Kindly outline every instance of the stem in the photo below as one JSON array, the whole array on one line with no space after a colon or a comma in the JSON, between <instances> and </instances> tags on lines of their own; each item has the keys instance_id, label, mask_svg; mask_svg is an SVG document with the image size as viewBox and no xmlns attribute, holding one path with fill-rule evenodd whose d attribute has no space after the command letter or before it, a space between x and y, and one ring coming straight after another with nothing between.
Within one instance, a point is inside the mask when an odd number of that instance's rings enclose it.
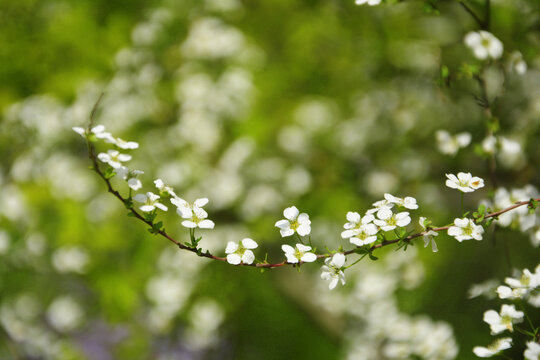
<instances>
[{"instance_id":1,"label":"stem","mask_svg":"<svg viewBox=\"0 0 540 360\"><path fill-rule=\"evenodd\" d=\"M364 254L359 258L356 260L351 264L343 268L344 269L345 269L349 268L353 266L359 262L365 257L369 254L367 253L365 254Z\"/></svg>"},{"instance_id":2,"label":"stem","mask_svg":"<svg viewBox=\"0 0 540 360\"><path fill-rule=\"evenodd\" d=\"M114 189L109 179L106 178L100 167L97 157L95 146L87 135L87 141L88 155L92 163L92 170L103 180L106 185L108 191L125 205L126 199L118 191ZM195 246L189 246L184 244L167 234L163 227L156 234L160 235L176 245L180 249L192 252L201 257L205 257L214 260L226 262L226 257L220 257L212 254L208 251L202 252ZM426 234L428 230L418 233L409 235L404 238L400 238L392 240L384 240L380 243L374 245L369 248L370 253L376 249L396 243L400 241L409 242ZM278 263L262 263L246 264L242 263L236 266L246 266L260 268L273 268L285 266L297 266L302 264L302 262L298 264L291 264L285 261ZM485 215L484 219L495 217L522 206L530 204L531 200L525 200L516 203L513 205L501 210ZM149 221L132 207L128 210L133 216L147 225L148 227L153 228L153 223ZM89 135L97 108L104 94L101 94L92 111L90 117L89 125L87 130ZM448 230L449 226L431 228L429 229L437 232ZM316 259L327 258L333 256L333 254L319 254ZM356 249L341 252L345 255L356 253ZM190 233L190 237L194 237L194 233ZM540 201L540 197L533 201ZM302 243L301 237L297 234L298 237Z\"/></svg>"},{"instance_id":3,"label":"stem","mask_svg":"<svg viewBox=\"0 0 540 360\"><path fill-rule=\"evenodd\" d=\"M485 7L485 20L483 25L483 29L489 32L491 20L491 4L490 0L486 0Z\"/></svg>"},{"instance_id":4,"label":"stem","mask_svg":"<svg viewBox=\"0 0 540 360\"><path fill-rule=\"evenodd\" d=\"M482 21L474 11L462 0L460 0L459 3L464 9L467 13L469 13L480 27L483 27L483 23Z\"/></svg>"},{"instance_id":5,"label":"stem","mask_svg":"<svg viewBox=\"0 0 540 360\"><path fill-rule=\"evenodd\" d=\"M534 326L530 318L527 313L525 308L521 299L518 302L519 306L523 312L528 323L532 330L534 334L535 336L536 334L537 330Z\"/></svg>"},{"instance_id":6,"label":"stem","mask_svg":"<svg viewBox=\"0 0 540 360\"><path fill-rule=\"evenodd\" d=\"M461 206L461 213L464 214L464 193L462 192L460 192Z\"/></svg>"}]
</instances>

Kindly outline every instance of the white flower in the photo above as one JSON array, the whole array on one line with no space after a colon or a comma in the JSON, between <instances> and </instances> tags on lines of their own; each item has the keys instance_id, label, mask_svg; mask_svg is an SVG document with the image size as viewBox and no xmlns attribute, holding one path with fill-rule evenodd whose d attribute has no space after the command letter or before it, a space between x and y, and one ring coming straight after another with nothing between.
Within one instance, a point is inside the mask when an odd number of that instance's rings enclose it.
<instances>
[{"instance_id":1,"label":"white flower","mask_svg":"<svg viewBox=\"0 0 540 360\"><path fill-rule=\"evenodd\" d=\"M284 252L287 259L287 262L292 263L299 263L300 261L305 262L311 262L316 261L317 257L313 252L309 252L312 248L309 246L301 244L296 244L295 248L289 245L285 244L281 246Z\"/></svg>"},{"instance_id":2,"label":"white flower","mask_svg":"<svg viewBox=\"0 0 540 360\"><path fill-rule=\"evenodd\" d=\"M540 273L536 272L537 273L532 273L527 269L522 270L522 275L520 279L516 279L508 277L505 280L506 283L513 288L517 288L517 289L521 288L527 291L534 289L540 285Z\"/></svg>"},{"instance_id":3,"label":"white flower","mask_svg":"<svg viewBox=\"0 0 540 360\"><path fill-rule=\"evenodd\" d=\"M252 264L255 258L255 256L252 250L258 247L258 244L253 240L249 238L245 238L238 243L231 241L228 242L225 252L227 254L227 262L233 265L237 265L241 263Z\"/></svg>"},{"instance_id":4,"label":"white flower","mask_svg":"<svg viewBox=\"0 0 540 360\"><path fill-rule=\"evenodd\" d=\"M131 189L135 191L139 190L142 186L142 185L141 181L136 177L145 173L144 172L140 170L131 170L124 166L122 166L116 169L116 176L117 176L127 181L128 185Z\"/></svg>"},{"instance_id":5,"label":"white flower","mask_svg":"<svg viewBox=\"0 0 540 360\"><path fill-rule=\"evenodd\" d=\"M497 354L501 351L511 348L512 343L512 339L508 337L509 338L502 338L498 339L493 343L487 347L480 347L478 346L473 348L473 351L476 356L484 358L490 357Z\"/></svg>"},{"instance_id":6,"label":"white flower","mask_svg":"<svg viewBox=\"0 0 540 360\"><path fill-rule=\"evenodd\" d=\"M452 135L448 132L444 130L437 130L436 135L437 145L440 152L447 155L455 156L460 148L464 148L470 144L472 137L470 133L466 132L461 133L454 135Z\"/></svg>"},{"instance_id":7,"label":"white flower","mask_svg":"<svg viewBox=\"0 0 540 360\"><path fill-rule=\"evenodd\" d=\"M540 286L540 273L538 270L533 273L531 273L528 269L524 269L520 279L517 279L508 277L504 280L508 286L503 285L498 287L496 291L500 299L521 299L529 295L531 291L535 289Z\"/></svg>"},{"instance_id":8,"label":"white flower","mask_svg":"<svg viewBox=\"0 0 540 360\"><path fill-rule=\"evenodd\" d=\"M205 229L213 229L215 225L213 221L206 219L208 216L207 212L201 208L210 201L206 198L201 198L197 199L191 204L184 200L178 197L173 197L170 202L177 206L177 214L186 220L182 222L182 225L188 228L195 228L197 227Z\"/></svg>"},{"instance_id":9,"label":"white flower","mask_svg":"<svg viewBox=\"0 0 540 360\"><path fill-rule=\"evenodd\" d=\"M516 310L514 305L503 304L501 308L500 314L493 310L489 310L484 313L483 320L490 325L492 335L498 334L506 330L513 331L513 323L518 323L523 321L524 313Z\"/></svg>"},{"instance_id":10,"label":"white flower","mask_svg":"<svg viewBox=\"0 0 540 360\"><path fill-rule=\"evenodd\" d=\"M429 220L428 220L424 217L420 217L419 222L420 225L424 231L423 230L423 235L424 247L427 247L431 241L432 247L432 251L434 252L438 252L437 244L436 243L434 237L438 236L438 232L434 231L430 229L428 231L427 226L428 223L429 225Z\"/></svg>"},{"instance_id":11,"label":"white flower","mask_svg":"<svg viewBox=\"0 0 540 360\"><path fill-rule=\"evenodd\" d=\"M524 358L528 360L539 360L540 358L540 344L536 342L532 341L528 341L530 342L527 342L527 348L524 353Z\"/></svg>"},{"instance_id":12,"label":"white flower","mask_svg":"<svg viewBox=\"0 0 540 360\"><path fill-rule=\"evenodd\" d=\"M322 267L321 279L330 281L329 288L331 290L335 288L337 284L341 281L342 285L345 285L345 275L341 269L344 265L346 258L344 254L340 253L336 253L330 258L325 259L325 263Z\"/></svg>"},{"instance_id":13,"label":"white flower","mask_svg":"<svg viewBox=\"0 0 540 360\"><path fill-rule=\"evenodd\" d=\"M71 272L80 273L84 273L89 261L89 257L87 252L82 248L78 246L66 246L58 249L53 253L51 258L52 262L54 268L61 273L67 273Z\"/></svg>"},{"instance_id":14,"label":"white flower","mask_svg":"<svg viewBox=\"0 0 540 360\"><path fill-rule=\"evenodd\" d=\"M90 130L90 133L99 139L106 139L109 143L111 139L114 139L110 133L106 132L105 131L105 126L101 125L97 125ZM86 138L87 134L87 130L85 128L79 127L73 127L72 129L83 137Z\"/></svg>"},{"instance_id":15,"label":"white flower","mask_svg":"<svg viewBox=\"0 0 540 360\"><path fill-rule=\"evenodd\" d=\"M371 6L378 5L381 3L381 0L355 0L355 4L358 5L360 5L367 4Z\"/></svg>"},{"instance_id":16,"label":"white flower","mask_svg":"<svg viewBox=\"0 0 540 360\"><path fill-rule=\"evenodd\" d=\"M526 290L524 289L513 289L507 286L502 285L497 287L496 291L500 299L521 299L526 294Z\"/></svg>"},{"instance_id":17,"label":"white flower","mask_svg":"<svg viewBox=\"0 0 540 360\"><path fill-rule=\"evenodd\" d=\"M354 212L348 212L345 218L349 221L343 226L346 230L341 233L342 238L345 239L352 237L358 234L359 230L361 226L370 223L374 220L374 215L365 215L362 219L359 214L360 213Z\"/></svg>"},{"instance_id":18,"label":"white flower","mask_svg":"<svg viewBox=\"0 0 540 360\"><path fill-rule=\"evenodd\" d=\"M112 143L118 147L122 149L137 149L139 146L140 145L136 142L130 141L126 141L120 138L111 138L108 142Z\"/></svg>"},{"instance_id":19,"label":"white flower","mask_svg":"<svg viewBox=\"0 0 540 360\"><path fill-rule=\"evenodd\" d=\"M525 74L527 70L527 65L523 58L522 54L518 51L513 51L515 52L511 53L509 58L508 65L508 70L509 70L518 74L521 75Z\"/></svg>"},{"instance_id":20,"label":"white flower","mask_svg":"<svg viewBox=\"0 0 540 360\"><path fill-rule=\"evenodd\" d=\"M413 209L418 209L417 201L415 198L411 197L399 198L387 193L384 194L385 200L386 200L390 203L391 203L410 209L415 210Z\"/></svg>"},{"instance_id":21,"label":"white flower","mask_svg":"<svg viewBox=\"0 0 540 360\"><path fill-rule=\"evenodd\" d=\"M479 225L476 225L472 219L465 218L461 219L457 218L453 221L455 226L450 226L448 230L448 235L455 237L459 241L474 239L478 240L482 240L482 235L484 231L483 227Z\"/></svg>"},{"instance_id":22,"label":"white flower","mask_svg":"<svg viewBox=\"0 0 540 360\"><path fill-rule=\"evenodd\" d=\"M402 212L395 214L388 208L381 208L377 213L378 219L374 219L374 223L378 226L384 231L389 231L393 230L397 227L403 227L408 225L411 221L411 219L408 212Z\"/></svg>"},{"instance_id":23,"label":"white flower","mask_svg":"<svg viewBox=\"0 0 540 360\"><path fill-rule=\"evenodd\" d=\"M122 166L122 162L126 162L131 160L131 155L118 153L120 152L116 150L108 150L107 153L102 153L98 154L98 159L103 162L108 164L112 167L116 169L120 168Z\"/></svg>"},{"instance_id":24,"label":"white flower","mask_svg":"<svg viewBox=\"0 0 540 360\"><path fill-rule=\"evenodd\" d=\"M171 187L166 185L161 179L158 179L154 181L154 183L156 187L160 192L160 194L173 196L171 197L176 198L177 198L177 196L174 191Z\"/></svg>"},{"instance_id":25,"label":"white flower","mask_svg":"<svg viewBox=\"0 0 540 360\"><path fill-rule=\"evenodd\" d=\"M386 199L383 199L372 204L372 206L374 206L375 207L365 212L369 215L379 211L380 210L384 208L389 209L393 208L394 204Z\"/></svg>"},{"instance_id":26,"label":"white flower","mask_svg":"<svg viewBox=\"0 0 540 360\"><path fill-rule=\"evenodd\" d=\"M460 172L456 175L450 174L446 174L447 179L446 182L446 186L455 189L457 189L463 192L472 192L477 189L484 187L484 182L482 178L472 176L471 173L466 173Z\"/></svg>"},{"instance_id":27,"label":"white flower","mask_svg":"<svg viewBox=\"0 0 540 360\"><path fill-rule=\"evenodd\" d=\"M155 210L156 207L164 211L168 211L168 207L158 202L160 196L152 193L153 192L148 192L145 194L138 194L133 197L134 200L140 203L145 204L139 207L141 211L146 212L150 212Z\"/></svg>"},{"instance_id":28,"label":"white flower","mask_svg":"<svg viewBox=\"0 0 540 360\"><path fill-rule=\"evenodd\" d=\"M472 50L476 58L483 60L488 58L497 59L501 57L503 52L503 43L492 34L486 31L481 30L477 32L470 32L466 35L464 39L464 43Z\"/></svg>"},{"instance_id":29,"label":"white flower","mask_svg":"<svg viewBox=\"0 0 540 360\"><path fill-rule=\"evenodd\" d=\"M283 212L286 220L280 220L275 223L275 226L279 228L282 237L292 236L296 231L300 236L305 236L309 234L311 230L310 226L311 222L308 215L304 213L299 213L299 210L294 206L286 208Z\"/></svg>"}]
</instances>

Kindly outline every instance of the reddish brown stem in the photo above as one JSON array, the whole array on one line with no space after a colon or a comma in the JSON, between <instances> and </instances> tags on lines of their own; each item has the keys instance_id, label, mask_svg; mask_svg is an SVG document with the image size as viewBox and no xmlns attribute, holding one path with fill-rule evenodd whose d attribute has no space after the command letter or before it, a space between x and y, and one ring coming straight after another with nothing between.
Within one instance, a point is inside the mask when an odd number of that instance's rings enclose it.
<instances>
[{"instance_id":1,"label":"reddish brown stem","mask_svg":"<svg viewBox=\"0 0 540 360\"><path fill-rule=\"evenodd\" d=\"M93 124L93 120L99 103L103 95L102 94L93 109L90 118L90 122L87 131L87 142L89 157L93 164L92 168L105 183L109 192L122 202L125 206L127 199L122 196L118 191L114 189L110 181L101 170L98 162L94 145L90 139L89 135ZM201 257L205 257L214 260L226 262L226 257L215 256L209 252L202 252L196 247L186 245L176 240L167 234L165 230L159 229L157 233L171 242L181 249L189 251L194 253ZM370 252L376 249L403 241L404 242L409 242L416 238L425 235L427 231L416 233L403 238L390 240L386 240L369 248ZM303 263L294 264L284 261L279 263L268 263L246 264L242 263L236 266L246 266L260 268L274 268L287 265L294 266L301 266ZM496 217L507 212L519 207L529 204L530 200L518 202L507 208L485 215L484 218ZM151 228L153 228L153 223L148 220L132 207L129 210L133 216L143 222ZM437 232L446 230L450 227L447 226L443 227L438 227L429 229ZM358 248L342 252L345 256L357 252ZM321 254L316 257L320 259L331 257L334 254ZM540 202L540 198L534 200Z\"/></svg>"}]
</instances>

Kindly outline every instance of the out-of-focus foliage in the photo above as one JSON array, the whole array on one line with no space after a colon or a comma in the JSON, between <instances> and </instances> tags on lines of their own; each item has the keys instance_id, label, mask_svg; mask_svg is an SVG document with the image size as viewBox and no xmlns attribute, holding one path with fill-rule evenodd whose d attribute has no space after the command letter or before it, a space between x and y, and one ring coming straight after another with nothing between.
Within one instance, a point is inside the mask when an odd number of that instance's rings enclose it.
<instances>
[{"instance_id":1,"label":"out-of-focus foliage","mask_svg":"<svg viewBox=\"0 0 540 360\"><path fill-rule=\"evenodd\" d=\"M259 359L300 358L359 359L399 358L404 353L431 358L473 358L472 347L492 341L481 314L498 303L467 296L471 284L510 275L513 268L535 268L539 251L517 227L487 231L482 242L461 242L440 233L437 254L419 245L398 253L388 248L377 252L378 263L366 259L346 272L348 284L331 292L319 277L319 266L307 264L299 272L291 268L262 272L198 258L149 233L110 195L90 170L84 142L70 128L87 124L90 111L101 92L106 92L96 120L117 136L141 143L129 166L142 170L143 191L152 191L154 179L161 178L187 200L209 196L208 211L217 228L202 232L202 247L222 256L227 242L249 237L260 243L255 255L277 262L284 259L279 245L293 241L281 238L274 224L285 207L295 205L311 215L313 243L320 249L351 246L339 236L348 211L365 211L386 192L419 199L413 220L422 214L441 227L461 215L459 194L444 186L445 173L470 172L485 179L487 187L465 197L465 208L473 210L499 186L510 189L539 184L540 62L540 4L532 0L492 1L491 30L504 44L506 56L519 49L528 65L526 76L501 71L495 63L485 72L496 123L487 128L484 111L477 103L478 83L466 75L481 65L461 40L478 26L456 1L406 1L374 7L355 7L354 1L244 0L166 1L122 0L0 0L0 154L0 359ZM498 155L494 178L479 145L496 124L499 136L518 142L520 148ZM451 156L438 151L436 131L472 134L472 143ZM173 210L161 217L169 234L187 242L188 233ZM469 2L480 13L483 1ZM126 193L125 183L115 178L114 183Z\"/></svg>"}]
</instances>

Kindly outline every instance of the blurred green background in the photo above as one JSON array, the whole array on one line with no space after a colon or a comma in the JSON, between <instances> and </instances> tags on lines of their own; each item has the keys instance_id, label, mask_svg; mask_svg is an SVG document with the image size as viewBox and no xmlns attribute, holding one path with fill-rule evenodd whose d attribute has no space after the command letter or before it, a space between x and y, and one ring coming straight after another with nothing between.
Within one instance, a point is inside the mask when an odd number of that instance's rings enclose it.
<instances>
[{"instance_id":1,"label":"blurred green background","mask_svg":"<svg viewBox=\"0 0 540 360\"><path fill-rule=\"evenodd\" d=\"M445 173L469 172L486 179L486 188L465 196L465 209L474 210L480 200L491 197L496 185L510 189L539 184L540 72L540 2L493 0L491 30L504 44L506 57L485 67L500 133L521 145L517 155L497 157L495 179L490 178L489 161L478 149L487 132L485 114L474 98L480 94L476 81L465 76L464 65L481 66L461 41L466 33L479 28L456 1L405 1L371 7L340 0L208 0L204 1L92 0L0 0L0 176L0 359L298 359L473 358L472 346L490 344L489 326L481 321L485 310L501 307L498 300L467 297L470 285L495 278L500 282L515 269L536 267L539 253L519 227L488 229L483 240L460 243L442 233L437 239L439 253L419 245L399 253L390 248L375 252L381 261L365 260L345 273L349 282L331 292L319 277L319 265L262 272L198 258L147 232L90 172L84 142L70 127L85 126L91 109L101 92L106 92L96 120L117 136L140 143L129 166L143 170L143 191L152 191L154 179L161 178L187 200L209 196L208 212L217 229L203 232L201 246L222 257L227 241L250 237L258 241L257 259L282 262L281 244L294 242L280 237L275 225L285 207L295 205L311 216L313 240L320 252L349 244L339 236L348 210L363 213L386 192L418 198L420 209L411 212L415 229L420 215L443 227L461 213L459 193L444 186ZM440 130L471 133L472 144L453 155L440 153L435 134ZM170 234L187 242L188 233L173 210L160 216ZM505 69L509 52L519 50L530 68L523 77ZM434 354L423 356L407 348L432 338ZM443 352L435 327L451 348L460 350ZM443 65L452 73L450 87L440 75ZM484 1L470 1L470 6L481 14ZM518 339L512 358L521 358L522 346ZM127 192L125 184L115 178L120 191Z\"/></svg>"}]
</instances>

